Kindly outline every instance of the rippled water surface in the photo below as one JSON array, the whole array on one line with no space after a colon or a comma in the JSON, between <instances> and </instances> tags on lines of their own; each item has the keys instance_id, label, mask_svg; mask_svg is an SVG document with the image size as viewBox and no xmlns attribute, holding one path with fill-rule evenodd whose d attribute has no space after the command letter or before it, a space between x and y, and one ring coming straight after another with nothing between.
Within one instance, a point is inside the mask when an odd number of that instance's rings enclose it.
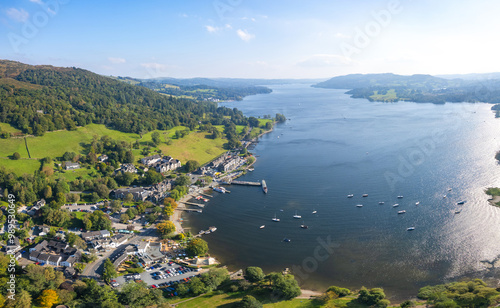
<instances>
[{"instance_id":1,"label":"rippled water surface","mask_svg":"<svg viewBox=\"0 0 500 308\"><path fill-rule=\"evenodd\" d=\"M277 126L273 132L264 136L253 152L259 157L254 170L239 179L254 181L265 179L270 191L265 196L259 187L230 187L231 194L215 194L201 214L184 215L185 227L192 227L192 233L213 225L219 230L203 238L209 242L210 253L232 269L259 266L268 271L292 268L303 286L320 290L334 284L349 287L384 287L393 298L415 294L418 287L465 275L479 275L484 266L480 261L500 256L500 209L489 205L484 189L490 186L500 186L500 170L494 158L495 152L500 149L500 119L495 119L488 104L457 104L377 103L359 99L351 99L340 90L315 89L305 85L274 86L272 94L247 97L244 101L227 103L227 107L236 107L249 116L283 113L291 120ZM321 242L331 242L335 248L324 249ZM282 220L277 224L270 220L275 214ZM296 211L303 219L292 218ZM308 225L309 229L300 229L302 223ZM292 239L288 244L282 241L285 237ZM460 200L466 200L465 205L456 205ZM407 231L407 227L415 227L415 231ZM353 198L345 197L352 192ZM403 209L405 214L397 215Z\"/></svg>"}]
</instances>

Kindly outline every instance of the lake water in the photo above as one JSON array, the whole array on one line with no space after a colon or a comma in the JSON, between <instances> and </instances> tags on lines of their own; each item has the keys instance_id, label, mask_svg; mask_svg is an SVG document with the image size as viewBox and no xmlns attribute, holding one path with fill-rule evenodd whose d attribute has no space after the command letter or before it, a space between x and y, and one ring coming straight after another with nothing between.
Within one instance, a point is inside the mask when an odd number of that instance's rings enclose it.
<instances>
[{"instance_id":1,"label":"lake water","mask_svg":"<svg viewBox=\"0 0 500 308\"><path fill-rule=\"evenodd\" d=\"M279 111L290 120L277 126L273 132L262 137L253 151L258 157L254 170L239 180L259 181L265 179L270 190L266 196L259 187L230 186L231 194L215 194L201 214L186 214L185 225L194 233L215 225L218 229L215 233L202 237L209 243L210 253L231 269L259 266L266 272L291 268L303 287L323 291L329 284L353 288L365 287L383 287L393 300L415 295L419 287L465 276L483 277L487 273L481 260L491 260L500 254L500 209L489 205L484 189L491 186L500 186L500 169L493 156L500 147L500 124L487 104L452 103L440 105L404 102L394 103L381 103L349 98L342 90L315 89L305 85L273 86L273 94L250 96L239 102L225 103L229 107L236 107L249 116L273 115ZM270 220L275 214L282 220L277 223ZM293 219L296 210L302 219ZM309 229L299 228L303 221ZM456 205L461 200L468 201L463 205ZM407 231L407 227L415 227L415 231ZM291 242L282 242L286 236ZM352 192L353 198L345 197ZM403 209L405 214L397 215Z\"/></svg>"}]
</instances>

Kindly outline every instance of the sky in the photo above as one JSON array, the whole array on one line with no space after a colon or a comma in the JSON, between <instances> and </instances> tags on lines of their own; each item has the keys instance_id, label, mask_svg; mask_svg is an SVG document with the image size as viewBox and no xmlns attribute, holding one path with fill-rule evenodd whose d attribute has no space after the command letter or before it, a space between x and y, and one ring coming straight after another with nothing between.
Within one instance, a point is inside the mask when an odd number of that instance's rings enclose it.
<instances>
[{"instance_id":1,"label":"sky","mask_svg":"<svg viewBox=\"0 0 500 308\"><path fill-rule=\"evenodd\" d=\"M181 78L202 77L267 78L325 78L354 73L441 74L484 73L500 71L500 41L498 37L500 30L500 1L430 0L232 0L146 0L142 1L122 0L1 0L0 5L0 58L31 64L47 64L58 66L83 68L100 74L141 78L172 77Z\"/></svg>"}]
</instances>

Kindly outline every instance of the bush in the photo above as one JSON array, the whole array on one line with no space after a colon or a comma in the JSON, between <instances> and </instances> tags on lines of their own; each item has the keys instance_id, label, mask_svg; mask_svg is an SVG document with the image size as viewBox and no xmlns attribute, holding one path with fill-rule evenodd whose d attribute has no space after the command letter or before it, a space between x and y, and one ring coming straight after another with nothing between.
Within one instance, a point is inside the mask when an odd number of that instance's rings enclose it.
<instances>
[{"instance_id":1,"label":"bush","mask_svg":"<svg viewBox=\"0 0 500 308\"><path fill-rule=\"evenodd\" d=\"M15 160L19 160L21 157L19 153L18 152L14 152L12 156L12 159Z\"/></svg>"},{"instance_id":2,"label":"bush","mask_svg":"<svg viewBox=\"0 0 500 308\"><path fill-rule=\"evenodd\" d=\"M330 291L335 293L339 296L337 297L343 297L351 294L351 292L349 289L345 288L343 288L335 286L330 286L327 290L327 292L331 292Z\"/></svg>"}]
</instances>

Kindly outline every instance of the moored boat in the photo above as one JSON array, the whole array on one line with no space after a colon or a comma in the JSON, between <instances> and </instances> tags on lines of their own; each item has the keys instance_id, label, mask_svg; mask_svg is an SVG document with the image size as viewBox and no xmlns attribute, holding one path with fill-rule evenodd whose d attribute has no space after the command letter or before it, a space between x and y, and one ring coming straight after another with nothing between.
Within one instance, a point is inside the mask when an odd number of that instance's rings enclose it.
<instances>
[{"instance_id":1,"label":"moored boat","mask_svg":"<svg viewBox=\"0 0 500 308\"><path fill-rule=\"evenodd\" d=\"M262 180L262 188L263 192L267 194L268 192L268 188L265 180Z\"/></svg>"}]
</instances>

